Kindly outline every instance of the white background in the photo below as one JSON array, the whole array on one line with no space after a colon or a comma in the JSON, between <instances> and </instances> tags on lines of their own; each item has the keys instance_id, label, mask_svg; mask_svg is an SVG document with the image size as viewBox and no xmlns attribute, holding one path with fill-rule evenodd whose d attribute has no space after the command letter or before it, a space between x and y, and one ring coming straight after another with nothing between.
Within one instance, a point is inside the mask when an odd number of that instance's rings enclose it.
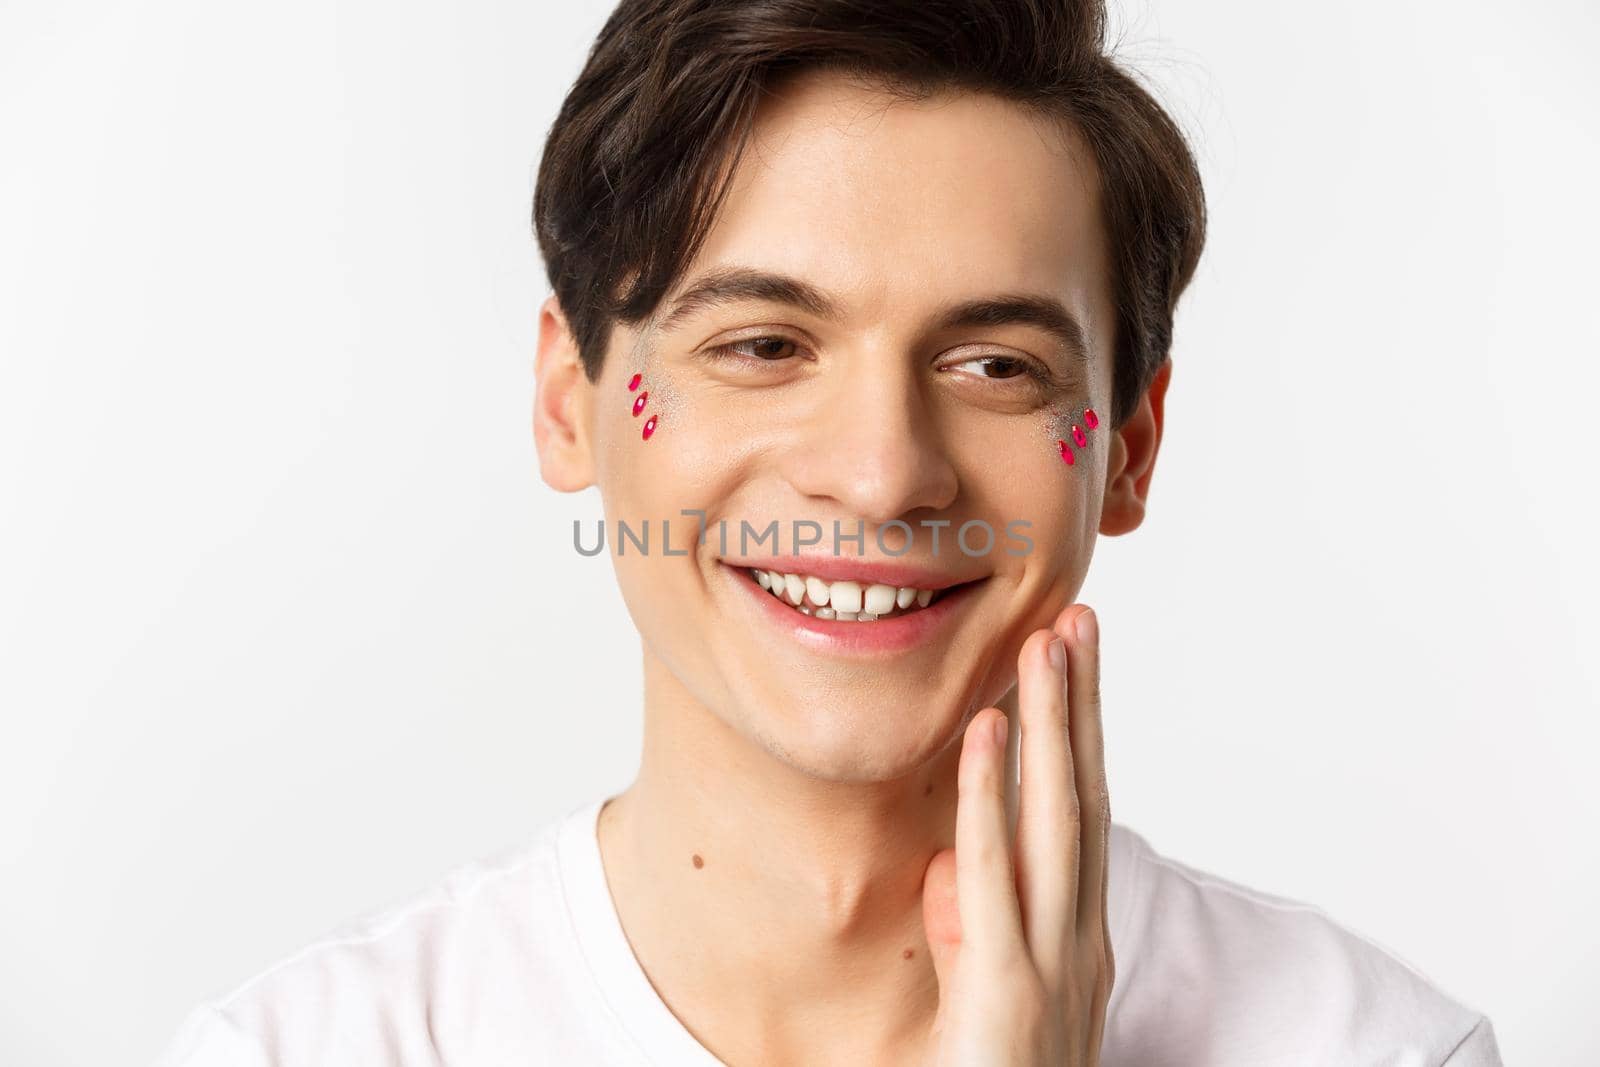
<instances>
[{"instance_id":1,"label":"white background","mask_svg":"<svg viewBox=\"0 0 1600 1067\"><path fill-rule=\"evenodd\" d=\"M529 424L535 309L547 291L527 218L542 139L608 7L520 3L7 3L0 26L0 1061L21 1065L147 1062L193 1003L226 990L344 919L403 897L584 799L626 786L639 755L638 649L606 561L572 553L570 520L599 516L595 495L558 496L538 482ZM1265 890L1311 901L1396 952L1495 1022L1508 1063L1581 1064L1598 1058L1597 798L1596 437L1597 27L1589 2L1320 4L1132 0L1122 11L1123 54L1154 80L1199 144L1213 213L1209 247L1179 320L1168 428L1145 528L1101 545L1083 598L1103 615L1109 770L1116 816L1173 857Z\"/></svg>"}]
</instances>

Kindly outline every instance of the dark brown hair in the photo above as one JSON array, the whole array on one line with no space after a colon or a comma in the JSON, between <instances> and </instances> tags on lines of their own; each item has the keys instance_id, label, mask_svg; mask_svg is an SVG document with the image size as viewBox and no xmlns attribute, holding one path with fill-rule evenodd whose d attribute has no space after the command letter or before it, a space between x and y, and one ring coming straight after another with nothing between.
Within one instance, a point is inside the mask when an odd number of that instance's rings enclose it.
<instances>
[{"instance_id":1,"label":"dark brown hair","mask_svg":"<svg viewBox=\"0 0 1600 1067\"><path fill-rule=\"evenodd\" d=\"M1200 175L1182 134L1157 101L1106 54L1104 0L622 0L605 23L552 128L540 163L532 219L552 287L574 334L587 377L598 378L614 320L634 325L650 316L694 256L710 227L748 140L761 93L784 75L815 67L851 72L913 99L948 88L991 93L1072 123L1091 151L1099 172L1103 220L1112 262L1111 290L1117 313L1112 425L1125 421L1169 353L1175 304L1195 271L1204 240L1205 205Z\"/></svg>"}]
</instances>

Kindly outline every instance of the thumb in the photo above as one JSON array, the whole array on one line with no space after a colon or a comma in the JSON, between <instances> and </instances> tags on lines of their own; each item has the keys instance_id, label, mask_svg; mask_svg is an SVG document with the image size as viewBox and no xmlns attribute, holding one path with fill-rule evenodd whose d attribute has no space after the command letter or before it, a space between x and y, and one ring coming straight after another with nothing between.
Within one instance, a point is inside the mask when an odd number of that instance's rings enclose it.
<instances>
[{"instance_id":1,"label":"thumb","mask_svg":"<svg viewBox=\"0 0 1600 1067\"><path fill-rule=\"evenodd\" d=\"M962 938L962 930L958 901L956 851L948 847L935 854L925 870L922 899L925 933L941 990L949 988Z\"/></svg>"}]
</instances>

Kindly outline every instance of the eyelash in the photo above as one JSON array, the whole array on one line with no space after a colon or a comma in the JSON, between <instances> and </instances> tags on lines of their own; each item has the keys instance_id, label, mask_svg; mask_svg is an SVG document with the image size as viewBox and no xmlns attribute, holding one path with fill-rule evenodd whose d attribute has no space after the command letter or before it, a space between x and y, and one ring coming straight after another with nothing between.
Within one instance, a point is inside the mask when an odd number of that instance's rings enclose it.
<instances>
[{"instance_id":1,"label":"eyelash","mask_svg":"<svg viewBox=\"0 0 1600 1067\"><path fill-rule=\"evenodd\" d=\"M782 359L764 359L758 356L750 356L734 351L737 347L765 342L779 342L799 347L798 343L782 336L773 335L769 336L754 336L733 341L707 349L707 354L713 359L727 361L749 363L755 362L764 363L779 363Z\"/></svg>"},{"instance_id":2,"label":"eyelash","mask_svg":"<svg viewBox=\"0 0 1600 1067\"><path fill-rule=\"evenodd\" d=\"M737 347L766 342L779 342L799 348L798 343L787 338L775 335L744 338L706 349L707 355L714 360L742 363L779 363L784 359L765 359L759 356L752 356L736 351ZM992 354L971 357L961 363L985 361L1008 361L1022 365L1022 372L1044 388L1056 388L1062 384L1054 373L1035 360L1023 356ZM988 378L994 381L1008 381L1012 378Z\"/></svg>"}]
</instances>

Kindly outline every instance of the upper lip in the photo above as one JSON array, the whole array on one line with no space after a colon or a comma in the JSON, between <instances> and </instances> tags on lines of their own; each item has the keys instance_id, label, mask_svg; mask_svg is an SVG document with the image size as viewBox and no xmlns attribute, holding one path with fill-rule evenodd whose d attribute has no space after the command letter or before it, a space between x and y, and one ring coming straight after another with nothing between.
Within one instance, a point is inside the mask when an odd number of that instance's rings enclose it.
<instances>
[{"instance_id":1,"label":"upper lip","mask_svg":"<svg viewBox=\"0 0 1600 1067\"><path fill-rule=\"evenodd\" d=\"M722 562L730 566L816 577L825 581L858 580L870 583L939 591L987 576L961 577L936 569L903 562L832 556L790 556L753 559L723 559Z\"/></svg>"}]
</instances>

